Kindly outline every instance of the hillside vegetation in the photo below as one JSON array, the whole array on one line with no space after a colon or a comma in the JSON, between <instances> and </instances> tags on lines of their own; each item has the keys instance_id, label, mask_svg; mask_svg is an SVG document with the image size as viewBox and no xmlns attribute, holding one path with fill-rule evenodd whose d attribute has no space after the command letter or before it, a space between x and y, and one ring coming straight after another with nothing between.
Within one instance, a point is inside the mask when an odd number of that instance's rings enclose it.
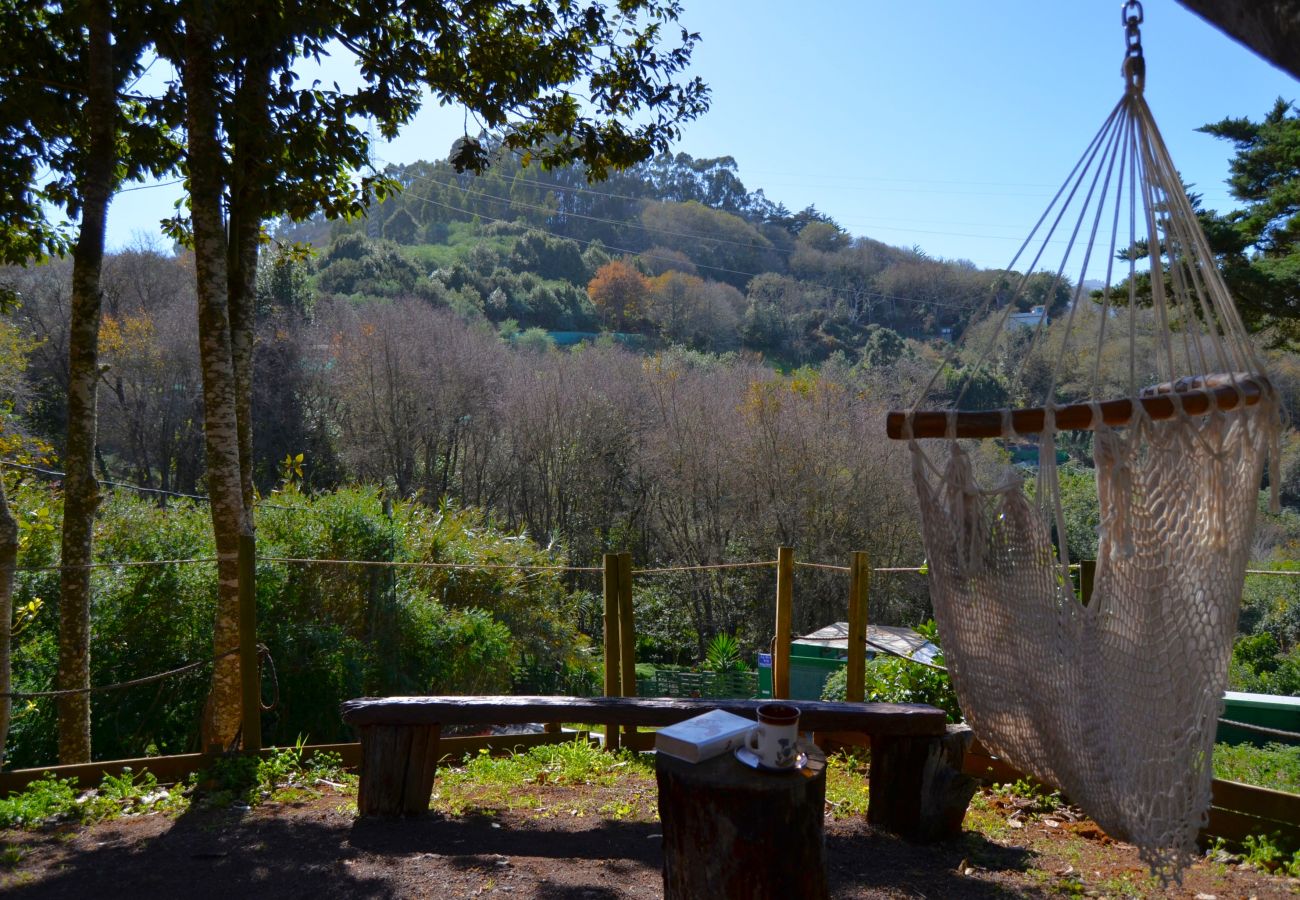
<instances>
[{"instance_id":1,"label":"hillside vegetation","mask_svg":"<svg viewBox=\"0 0 1300 900\"><path fill-rule=\"evenodd\" d=\"M1024 403L1054 388L1058 402L1088 395L1096 361L1103 393L1125 390L1127 367L1090 349L1103 318L1084 291L1074 326L1079 339L1054 383L1047 367L1019 367L1030 333L1009 331L982 311L1005 310L1018 276L850 235L813 207L794 213L741 183L731 158L658 157L592 187L573 169L537 170L501 153L483 176L458 175L446 161L388 168L402 188L361 220L279 223L259 261L253 414L258 550L265 557L597 568L604 552L630 550L639 569L764 561L791 545L798 560L845 565L852 550L866 550L877 567L918 566L922 553L906 449L883 436L884 412L910 402L937 369L931 400L982 408ZM271 738L340 739L336 702L363 693L593 689L601 628L598 572L372 569L265 562L258 570L261 635L275 661L281 703L267 718ZM159 493L118 490L100 511L95 543L101 561L212 558L206 509L183 496L206 493L192 256L139 248L109 256L105 266L97 474ZM217 577L210 564L94 570L92 684L120 682L209 656ZM66 418L69 263L4 270L24 304L0 326L0 378L11 400L1 436L7 461L58 470ZM652 662L692 664L718 634L735 637L745 659L772 640L772 570L714 568L637 577L638 657ZM96 756L193 749L206 676L202 670L95 705ZM1300 589L1292 579L1249 580L1232 683L1245 689L1300 693ZM14 687L38 691L52 686L57 653L58 573L29 570L17 580ZM62 497L58 482L32 469L4 470L21 533L20 566L56 564ZM1262 515L1253 556L1261 566L1300 566L1300 436L1286 432L1281 473L1282 515ZM1070 556L1095 556L1098 519L1089 438L1061 438ZM796 634L844 619L847 586L840 572L801 567L796 574ZM923 577L881 572L871 583L871 621L914 626L930 615ZM16 705L10 758L16 766L53 757L54 704ZM1075 293L1069 282L1038 272L1014 300L1019 310L1042 305L1051 318L1042 347L1060 348L1059 314ZM1280 348L1270 358L1291 422L1300 414L1300 366ZM1143 348L1157 324L1142 305L1110 315ZM986 442L975 463L990 471L1025 448ZM980 365L959 339L997 349Z\"/></svg>"}]
</instances>

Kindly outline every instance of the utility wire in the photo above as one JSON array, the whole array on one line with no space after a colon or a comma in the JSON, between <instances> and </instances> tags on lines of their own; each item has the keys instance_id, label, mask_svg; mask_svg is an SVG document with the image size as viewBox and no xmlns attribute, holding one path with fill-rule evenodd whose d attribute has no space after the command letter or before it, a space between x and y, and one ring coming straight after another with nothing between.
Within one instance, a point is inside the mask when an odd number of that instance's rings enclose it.
<instances>
[{"instance_id":1,"label":"utility wire","mask_svg":"<svg viewBox=\"0 0 1300 900\"><path fill-rule=\"evenodd\" d=\"M856 297L866 297L926 307L942 308L968 312L972 310L972 306L891 295L865 288L857 289L836 287L814 282L797 282L798 284ZM599 244L602 248L625 254L644 258L676 263L677 259L610 245L596 239L582 239L559 234L551 230L535 226L528 226L553 236L585 245ZM480 213L410 192L406 195L411 199L456 212L472 218L477 218L504 224L515 224L509 220ZM763 273L758 273L699 263L692 263L697 268L754 278Z\"/></svg>"},{"instance_id":2,"label":"utility wire","mask_svg":"<svg viewBox=\"0 0 1300 900\"><path fill-rule=\"evenodd\" d=\"M797 250L735 241L689 232L677 232L641 225L628 221L608 219L577 212L567 212L503 197L464 186L457 182L441 182L431 174L418 179L422 183L432 182L441 186L484 197L517 207L619 226L636 228L653 233L669 234L720 243L729 243L758 250L792 254ZM635 202L661 202L652 197L627 195L561 184L516 175L509 178L525 186L569 193L577 193ZM910 228L889 224L867 226L911 233L1018 241L1022 237L1007 235L975 234L927 229ZM970 227L1015 228L1014 225L988 223L940 223L963 225ZM1064 240L1053 240L1048 243L1065 244ZM879 219L878 222L905 221L899 220ZM845 224L855 224L846 220Z\"/></svg>"}]
</instances>

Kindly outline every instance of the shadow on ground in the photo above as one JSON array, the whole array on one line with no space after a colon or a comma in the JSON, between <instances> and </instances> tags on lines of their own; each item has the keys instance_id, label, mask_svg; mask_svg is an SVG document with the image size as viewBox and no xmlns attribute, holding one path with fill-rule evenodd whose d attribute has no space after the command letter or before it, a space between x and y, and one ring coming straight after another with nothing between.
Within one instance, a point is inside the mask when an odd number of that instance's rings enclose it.
<instances>
[{"instance_id":1,"label":"shadow on ground","mask_svg":"<svg viewBox=\"0 0 1300 900\"><path fill-rule=\"evenodd\" d=\"M435 815L409 820L354 820L335 809L320 806L278 813L193 810L176 820L124 821L70 832L49 831L19 835L17 843L37 865L10 870L5 895L14 898L182 898L188 900L387 898L483 896L507 886L498 896L542 898L546 900L606 900L660 897L661 840L658 823L589 820L582 822L499 820L493 815L473 815L450 819ZM836 823L827 837L828 873L832 897L911 896L966 898L1046 895L1034 889L1009 891L1007 885L961 874L963 860L983 873L1021 872L1033 862L1030 853L993 844L971 832L955 843L914 846L858 823Z\"/></svg>"}]
</instances>

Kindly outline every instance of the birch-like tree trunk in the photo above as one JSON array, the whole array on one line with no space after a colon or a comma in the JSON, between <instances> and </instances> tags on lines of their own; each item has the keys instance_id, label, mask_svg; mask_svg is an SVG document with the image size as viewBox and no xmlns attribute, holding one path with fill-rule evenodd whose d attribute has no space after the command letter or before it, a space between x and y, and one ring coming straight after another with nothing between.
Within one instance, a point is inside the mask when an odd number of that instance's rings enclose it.
<instances>
[{"instance_id":1,"label":"birch-like tree trunk","mask_svg":"<svg viewBox=\"0 0 1300 900\"><path fill-rule=\"evenodd\" d=\"M107 212L116 164L115 96L111 44L111 12L108 0L86 0L84 5L88 29L88 82L84 115L87 128L87 147L80 188L82 202L79 235L73 254L72 291L68 346L69 367L68 416L64 460L65 476L59 611L59 658L57 683L60 690L87 689L90 675L89 620L94 519L100 498L94 471L98 369L98 343L102 298L100 284ZM90 700L87 692L58 697L59 759L62 764L89 762L91 753Z\"/></svg>"},{"instance_id":2,"label":"birch-like tree trunk","mask_svg":"<svg viewBox=\"0 0 1300 900\"><path fill-rule=\"evenodd\" d=\"M14 576L17 558L19 532L17 522L11 512L2 478L0 478L0 766L4 763L8 729L11 721L12 702L8 695L12 688L11 663Z\"/></svg>"},{"instance_id":3,"label":"birch-like tree trunk","mask_svg":"<svg viewBox=\"0 0 1300 900\"><path fill-rule=\"evenodd\" d=\"M201 0L190 7L186 20L184 86L187 97L187 144L195 260L201 369L203 376L207 477L218 562L219 591L214 628L214 650L219 655L239 646L238 537L250 528L241 485L237 395L228 304L227 240L223 213L222 146L218 137L217 84L212 33L205 19L210 7ZM242 720L239 655L231 654L217 660L203 722L203 746L234 744Z\"/></svg>"}]
</instances>

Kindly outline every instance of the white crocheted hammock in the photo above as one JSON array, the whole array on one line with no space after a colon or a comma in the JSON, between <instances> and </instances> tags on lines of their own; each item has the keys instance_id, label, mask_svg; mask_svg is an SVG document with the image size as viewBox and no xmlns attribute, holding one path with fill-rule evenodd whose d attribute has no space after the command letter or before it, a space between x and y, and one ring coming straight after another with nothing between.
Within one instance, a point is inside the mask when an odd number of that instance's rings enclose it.
<instances>
[{"instance_id":1,"label":"white crocheted hammock","mask_svg":"<svg viewBox=\"0 0 1300 900\"><path fill-rule=\"evenodd\" d=\"M1105 283L1117 258L1128 260L1127 330L1115 324L1109 337L1128 344L1128 395L1116 401L1063 403L1056 376L1069 356L1077 315L1093 303L1076 287L1062 338L1048 350L1040 320L1020 366L1036 353L1056 355L1043 406L1027 410L891 412L889 431L910 443L934 608L952 680L967 719L983 744L1015 767L1059 788L1113 836L1137 844L1147 862L1164 878L1180 878L1209 809L1212 753L1265 461L1275 450L1280 427L1277 399L1223 283L1142 94L1141 50L1133 14L1125 13L1130 35L1125 93L1031 237L1046 245L1077 210L1066 258L1082 246L1081 285L1094 250L1109 252ZM1086 605L1075 594L1065 545L1066 523L1057 475L1057 434L1068 428L1091 429L1101 521L1093 590ZM962 437L1016 437L1029 432L1039 435L1038 489L1031 500L1013 469L996 485L978 485ZM1157 325L1156 356L1138 359L1139 284L1149 272L1150 318ZM1100 302L1096 360L1101 361L1116 298L1107 291ZM1136 375L1154 368L1163 384L1139 391ZM990 343L1008 343L1008 331L1000 324ZM1151 247L1146 273L1137 267ZM1016 306L1007 301L1002 323ZM923 447L923 437L943 439Z\"/></svg>"}]
</instances>

